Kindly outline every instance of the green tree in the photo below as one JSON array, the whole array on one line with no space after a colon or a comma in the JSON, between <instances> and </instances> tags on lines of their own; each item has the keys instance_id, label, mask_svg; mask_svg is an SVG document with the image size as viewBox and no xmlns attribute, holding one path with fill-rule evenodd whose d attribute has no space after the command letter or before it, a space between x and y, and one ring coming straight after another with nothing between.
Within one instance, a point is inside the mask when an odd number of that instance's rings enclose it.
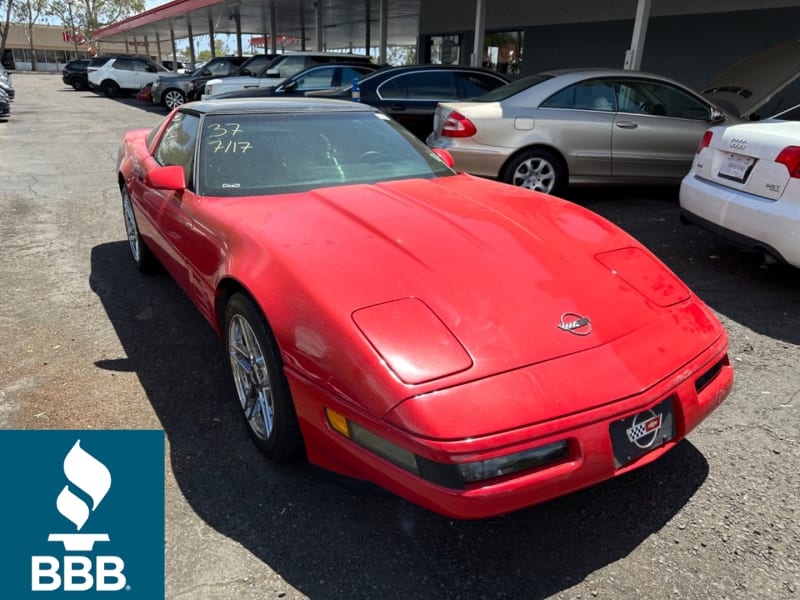
<instances>
[{"instance_id":1,"label":"green tree","mask_svg":"<svg viewBox=\"0 0 800 600\"><path fill-rule=\"evenodd\" d=\"M34 33L34 25L46 14L47 4L47 0L16 0L13 8L13 12L16 19L23 27L24 32L29 44L29 48L31 53L31 67L33 71L37 71L37 59L35 50Z\"/></svg>"},{"instance_id":2,"label":"green tree","mask_svg":"<svg viewBox=\"0 0 800 600\"><path fill-rule=\"evenodd\" d=\"M70 28L70 10L76 33L81 33L86 39L90 39L91 34L98 29L143 12L145 8L144 0L48 0L47 14L59 19L66 28ZM13 0L17 3L21 0Z\"/></svg>"},{"instance_id":3,"label":"green tree","mask_svg":"<svg viewBox=\"0 0 800 600\"><path fill-rule=\"evenodd\" d=\"M10 25L13 9L14 0L4 0L3 3L5 9L4 24L0 26L0 61L4 57Z\"/></svg>"}]
</instances>

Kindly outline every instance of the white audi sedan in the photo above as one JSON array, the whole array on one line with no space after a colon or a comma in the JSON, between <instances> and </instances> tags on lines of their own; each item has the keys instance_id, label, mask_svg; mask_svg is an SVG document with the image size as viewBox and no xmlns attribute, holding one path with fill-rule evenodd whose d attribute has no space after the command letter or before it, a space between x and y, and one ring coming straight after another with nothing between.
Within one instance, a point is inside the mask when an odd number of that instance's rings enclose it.
<instances>
[{"instance_id":1,"label":"white audi sedan","mask_svg":"<svg viewBox=\"0 0 800 600\"><path fill-rule=\"evenodd\" d=\"M800 121L768 121L711 127L704 135L698 147L691 170L681 182L680 201L682 218L722 235L737 244L763 253L769 262L780 260L800 269Z\"/></svg>"}]
</instances>

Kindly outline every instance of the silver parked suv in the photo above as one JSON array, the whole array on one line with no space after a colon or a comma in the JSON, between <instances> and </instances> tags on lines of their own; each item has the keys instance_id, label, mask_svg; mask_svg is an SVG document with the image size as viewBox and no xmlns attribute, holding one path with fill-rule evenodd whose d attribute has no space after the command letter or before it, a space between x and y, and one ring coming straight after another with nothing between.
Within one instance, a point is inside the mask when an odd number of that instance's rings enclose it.
<instances>
[{"instance_id":1,"label":"silver parked suv","mask_svg":"<svg viewBox=\"0 0 800 600\"><path fill-rule=\"evenodd\" d=\"M161 76L153 83L152 92L152 101L165 107L170 110L184 103L190 99L190 91L198 85L204 84L208 80L215 77L224 77L232 74L250 59L247 57L226 56L214 58L204 65L191 73L183 74L166 74Z\"/></svg>"},{"instance_id":2,"label":"silver parked suv","mask_svg":"<svg viewBox=\"0 0 800 600\"><path fill-rule=\"evenodd\" d=\"M239 76L220 79L213 79L207 82L202 98L205 99L213 95L245 89L263 87L275 87L287 78L305 69L318 64L341 63L373 65L368 56L362 55L339 53L313 52L288 52L277 56L259 72L251 72L249 76Z\"/></svg>"}]
</instances>

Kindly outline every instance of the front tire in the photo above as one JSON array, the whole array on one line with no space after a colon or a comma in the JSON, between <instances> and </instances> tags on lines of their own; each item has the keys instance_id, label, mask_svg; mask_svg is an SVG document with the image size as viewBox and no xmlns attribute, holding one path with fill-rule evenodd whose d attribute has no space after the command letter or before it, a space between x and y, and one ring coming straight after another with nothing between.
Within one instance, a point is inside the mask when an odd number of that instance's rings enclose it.
<instances>
[{"instance_id":1,"label":"front tire","mask_svg":"<svg viewBox=\"0 0 800 600\"><path fill-rule=\"evenodd\" d=\"M124 221L131 255L135 262L139 271L144 272L152 272L158 263L152 253L143 240L139 231L129 192L126 185L121 185L121 191Z\"/></svg>"},{"instance_id":2,"label":"front tire","mask_svg":"<svg viewBox=\"0 0 800 600\"><path fill-rule=\"evenodd\" d=\"M249 433L257 446L270 458L280 463L296 458L302 454L303 444L293 402L280 357L280 352L264 316L249 297L239 292L231 296L225 310L224 331L234 386Z\"/></svg>"},{"instance_id":3,"label":"front tire","mask_svg":"<svg viewBox=\"0 0 800 600\"><path fill-rule=\"evenodd\" d=\"M184 94L179 90L171 89L166 91L163 95L162 101L164 105L167 109L171 110L185 103L186 101Z\"/></svg>"},{"instance_id":4,"label":"front tire","mask_svg":"<svg viewBox=\"0 0 800 600\"><path fill-rule=\"evenodd\" d=\"M531 149L521 153L510 162L503 173L502 181L520 187L554 195L561 193L566 186L566 172L560 160L550 151L543 149Z\"/></svg>"}]
</instances>

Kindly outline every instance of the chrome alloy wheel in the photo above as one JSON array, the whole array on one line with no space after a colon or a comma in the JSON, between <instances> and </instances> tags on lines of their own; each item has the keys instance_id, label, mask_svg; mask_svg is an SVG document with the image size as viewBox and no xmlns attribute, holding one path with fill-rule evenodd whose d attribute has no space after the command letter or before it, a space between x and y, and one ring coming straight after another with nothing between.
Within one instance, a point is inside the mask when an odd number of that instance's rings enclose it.
<instances>
[{"instance_id":1,"label":"chrome alloy wheel","mask_svg":"<svg viewBox=\"0 0 800 600\"><path fill-rule=\"evenodd\" d=\"M166 107L170 110L185 103L185 99L183 94L178 90L171 89L167 91L164 95L164 103Z\"/></svg>"},{"instance_id":2,"label":"chrome alloy wheel","mask_svg":"<svg viewBox=\"0 0 800 600\"><path fill-rule=\"evenodd\" d=\"M545 193L549 193L553 190L556 180L556 172L552 164L547 160L541 157L531 157L518 164L513 173L511 182L513 185Z\"/></svg>"},{"instance_id":3,"label":"chrome alloy wheel","mask_svg":"<svg viewBox=\"0 0 800 600\"><path fill-rule=\"evenodd\" d=\"M228 347L233 377L238 397L246 419L253 433L261 440L267 441L273 433L274 425L274 406L270 379L264 354L253 329L247 319L240 314L235 314L229 323L228 336Z\"/></svg>"},{"instance_id":4,"label":"chrome alloy wheel","mask_svg":"<svg viewBox=\"0 0 800 600\"><path fill-rule=\"evenodd\" d=\"M123 209L126 231L131 253L134 259L137 263L141 262L142 254L141 255L140 237L129 193L127 189L123 187L121 193L122 195Z\"/></svg>"}]
</instances>

